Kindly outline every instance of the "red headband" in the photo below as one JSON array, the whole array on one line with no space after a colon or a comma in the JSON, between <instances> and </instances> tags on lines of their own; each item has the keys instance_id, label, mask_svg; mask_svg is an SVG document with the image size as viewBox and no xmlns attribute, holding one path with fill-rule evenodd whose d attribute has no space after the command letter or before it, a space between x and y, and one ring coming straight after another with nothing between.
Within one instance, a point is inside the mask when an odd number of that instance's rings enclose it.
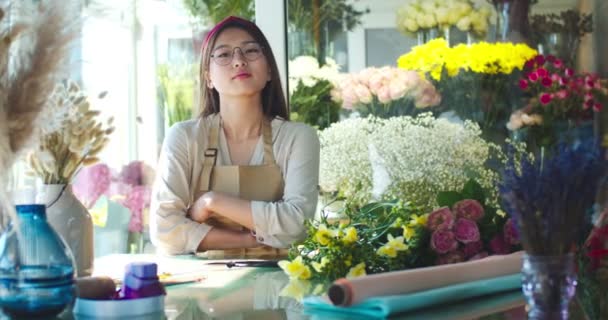
<instances>
[{"instance_id":1,"label":"red headband","mask_svg":"<svg viewBox=\"0 0 608 320\"><path fill-rule=\"evenodd\" d=\"M210 39L214 35L219 31L223 29L228 25L235 25L240 26L246 28L257 28L257 26L252 22L248 20L235 16L230 16L225 18L213 27L207 34L203 43L203 45L201 48L201 52L207 46Z\"/></svg>"}]
</instances>

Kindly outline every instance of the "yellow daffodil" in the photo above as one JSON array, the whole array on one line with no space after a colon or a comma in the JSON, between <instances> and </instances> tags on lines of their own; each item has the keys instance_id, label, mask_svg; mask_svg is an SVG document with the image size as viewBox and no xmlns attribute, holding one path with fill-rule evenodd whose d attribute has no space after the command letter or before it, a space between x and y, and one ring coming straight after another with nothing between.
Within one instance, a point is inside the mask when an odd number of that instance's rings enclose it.
<instances>
[{"instance_id":1,"label":"yellow daffodil","mask_svg":"<svg viewBox=\"0 0 608 320\"><path fill-rule=\"evenodd\" d=\"M411 227L421 226L425 226L427 222L428 216L428 214L421 215L419 216L414 214L414 215L411 216L410 221L408 225Z\"/></svg>"},{"instance_id":2,"label":"yellow daffodil","mask_svg":"<svg viewBox=\"0 0 608 320\"><path fill-rule=\"evenodd\" d=\"M354 278L366 275L366 271L365 268L366 266L364 262L362 262L351 268L346 276L346 278Z\"/></svg>"},{"instance_id":3,"label":"yellow daffodil","mask_svg":"<svg viewBox=\"0 0 608 320\"><path fill-rule=\"evenodd\" d=\"M408 226L403 226L403 237L404 237L406 241L408 241L414 237L416 233L415 230L415 228Z\"/></svg>"},{"instance_id":4,"label":"yellow daffodil","mask_svg":"<svg viewBox=\"0 0 608 320\"><path fill-rule=\"evenodd\" d=\"M316 232L314 237L316 241L320 244L325 246L329 244L331 237L332 239L335 235L335 231L328 229L326 225L324 224L320 224Z\"/></svg>"},{"instance_id":5,"label":"yellow daffodil","mask_svg":"<svg viewBox=\"0 0 608 320\"><path fill-rule=\"evenodd\" d=\"M396 257L397 255L397 250L393 247L386 245L385 245L377 249L377 254L382 256L386 256L392 258Z\"/></svg>"},{"instance_id":6,"label":"yellow daffodil","mask_svg":"<svg viewBox=\"0 0 608 320\"><path fill-rule=\"evenodd\" d=\"M311 289L311 284L309 280L290 279L289 283L283 288L279 294L279 296L283 296L293 298L296 300L301 301L304 296L308 295Z\"/></svg>"},{"instance_id":7,"label":"yellow daffodil","mask_svg":"<svg viewBox=\"0 0 608 320\"><path fill-rule=\"evenodd\" d=\"M404 244L404 237L402 236L395 238L390 234L388 234L388 241L386 245L389 246L393 247L395 250L400 251L404 251L408 249L408 246Z\"/></svg>"},{"instance_id":8,"label":"yellow daffodil","mask_svg":"<svg viewBox=\"0 0 608 320\"><path fill-rule=\"evenodd\" d=\"M343 242L347 244L353 243L357 241L358 239L357 231L354 227L350 227L346 229L345 228L344 233L345 233L342 239Z\"/></svg>"},{"instance_id":9,"label":"yellow daffodil","mask_svg":"<svg viewBox=\"0 0 608 320\"><path fill-rule=\"evenodd\" d=\"M329 259L326 257L322 257L321 262L316 262L316 261L311 263L312 267L318 272L322 272L322 269L329 263Z\"/></svg>"},{"instance_id":10,"label":"yellow daffodil","mask_svg":"<svg viewBox=\"0 0 608 320\"><path fill-rule=\"evenodd\" d=\"M305 280L311 278L311 272L309 267L302 261L302 256L299 256L292 261L284 260L278 262L279 267L284 270L284 271L290 278L294 279L298 279Z\"/></svg>"}]
</instances>

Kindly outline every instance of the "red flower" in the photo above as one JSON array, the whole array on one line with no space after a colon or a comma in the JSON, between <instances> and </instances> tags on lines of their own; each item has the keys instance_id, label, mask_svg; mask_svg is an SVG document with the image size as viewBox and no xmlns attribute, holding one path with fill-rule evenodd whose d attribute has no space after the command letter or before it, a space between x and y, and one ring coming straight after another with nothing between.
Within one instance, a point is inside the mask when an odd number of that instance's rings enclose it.
<instances>
[{"instance_id":1,"label":"red flower","mask_svg":"<svg viewBox=\"0 0 608 320\"><path fill-rule=\"evenodd\" d=\"M448 207L443 207L436 210L429 214L427 221L427 228L433 231L438 230L446 229L447 230L451 229L454 224L454 216Z\"/></svg>"},{"instance_id":2,"label":"red flower","mask_svg":"<svg viewBox=\"0 0 608 320\"><path fill-rule=\"evenodd\" d=\"M534 58L537 65L544 65L545 61L545 57L542 55L538 55Z\"/></svg>"},{"instance_id":3,"label":"red flower","mask_svg":"<svg viewBox=\"0 0 608 320\"><path fill-rule=\"evenodd\" d=\"M564 67L564 65L562 61L558 59L556 59L553 63L554 67L560 69Z\"/></svg>"},{"instance_id":4,"label":"red flower","mask_svg":"<svg viewBox=\"0 0 608 320\"><path fill-rule=\"evenodd\" d=\"M555 62L556 58L555 56L551 55L547 55L546 58L547 61L551 63Z\"/></svg>"},{"instance_id":5,"label":"red flower","mask_svg":"<svg viewBox=\"0 0 608 320\"><path fill-rule=\"evenodd\" d=\"M553 82L549 77L544 77L543 79L542 77L541 84L545 87L552 87L550 86L554 83Z\"/></svg>"},{"instance_id":6,"label":"red flower","mask_svg":"<svg viewBox=\"0 0 608 320\"><path fill-rule=\"evenodd\" d=\"M528 87L528 81L524 79L520 79L519 82L519 87L523 90L527 89Z\"/></svg>"},{"instance_id":7,"label":"red flower","mask_svg":"<svg viewBox=\"0 0 608 320\"><path fill-rule=\"evenodd\" d=\"M542 93L540 96L540 101L542 105L546 105L552 101L552 97L551 94L547 93Z\"/></svg>"},{"instance_id":8,"label":"red flower","mask_svg":"<svg viewBox=\"0 0 608 320\"><path fill-rule=\"evenodd\" d=\"M533 82L536 82L539 78L538 74L536 72L532 72L528 75L528 79Z\"/></svg>"},{"instance_id":9,"label":"red flower","mask_svg":"<svg viewBox=\"0 0 608 320\"><path fill-rule=\"evenodd\" d=\"M594 103L593 107L593 111L598 112L600 112L601 111L603 107L602 104L595 102L597 103Z\"/></svg>"},{"instance_id":10,"label":"red flower","mask_svg":"<svg viewBox=\"0 0 608 320\"><path fill-rule=\"evenodd\" d=\"M564 72L564 74L568 77L572 77L574 74L574 70L569 68L566 68Z\"/></svg>"},{"instance_id":11,"label":"red flower","mask_svg":"<svg viewBox=\"0 0 608 320\"><path fill-rule=\"evenodd\" d=\"M540 78L543 78L548 76L548 71L544 68L541 67L537 69L536 72Z\"/></svg>"},{"instance_id":12,"label":"red flower","mask_svg":"<svg viewBox=\"0 0 608 320\"><path fill-rule=\"evenodd\" d=\"M456 241L454 233L452 231L439 229L432 233L431 238L431 248L436 252L440 254L444 254L451 251L456 250L458 246L458 242Z\"/></svg>"}]
</instances>

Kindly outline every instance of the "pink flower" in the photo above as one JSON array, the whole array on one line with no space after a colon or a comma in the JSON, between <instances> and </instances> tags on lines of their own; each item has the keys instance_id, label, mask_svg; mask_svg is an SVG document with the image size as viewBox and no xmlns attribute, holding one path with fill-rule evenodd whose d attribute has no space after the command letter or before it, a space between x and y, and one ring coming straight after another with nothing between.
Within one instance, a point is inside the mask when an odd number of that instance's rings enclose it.
<instances>
[{"instance_id":1,"label":"pink flower","mask_svg":"<svg viewBox=\"0 0 608 320\"><path fill-rule=\"evenodd\" d=\"M440 229L433 232L431 236L431 247L436 253L443 254L457 249L458 245L453 232L448 230Z\"/></svg>"},{"instance_id":2,"label":"pink flower","mask_svg":"<svg viewBox=\"0 0 608 320\"><path fill-rule=\"evenodd\" d=\"M433 231L438 230L447 229L447 230L451 229L454 224L454 216L448 207L443 207L436 210L429 214L427 221L427 228Z\"/></svg>"},{"instance_id":3,"label":"pink flower","mask_svg":"<svg viewBox=\"0 0 608 320\"><path fill-rule=\"evenodd\" d=\"M465 218L458 218L455 223L454 230L455 238L459 241L465 244L467 243L479 241L480 235L479 229L476 222Z\"/></svg>"},{"instance_id":4,"label":"pink flower","mask_svg":"<svg viewBox=\"0 0 608 320\"><path fill-rule=\"evenodd\" d=\"M519 82L519 87L523 90L527 89L529 85L528 86L528 81L524 79L520 79Z\"/></svg>"},{"instance_id":5,"label":"pink flower","mask_svg":"<svg viewBox=\"0 0 608 320\"><path fill-rule=\"evenodd\" d=\"M568 96L568 91L566 90L561 90L556 93L556 97L563 100L564 98L565 100Z\"/></svg>"},{"instance_id":6,"label":"pink flower","mask_svg":"<svg viewBox=\"0 0 608 320\"><path fill-rule=\"evenodd\" d=\"M526 61L524 65L524 69L529 70L533 68L534 66L534 60L532 59L527 61Z\"/></svg>"},{"instance_id":7,"label":"pink flower","mask_svg":"<svg viewBox=\"0 0 608 320\"><path fill-rule=\"evenodd\" d=\"M539 77L540 78L544 78L548 76L548 71L546 69L541 67L536 70L536 72Z\"/></svg>"},{"instance_id":8,"label":"pink flower","mask_svg":"<svg viewBox=\"0 0 608 320\"><path fill-rule=\"evenodd\" d=\"M566 68L564 72L564 74L568 77L572 77L574 74L574 70L570 68Z\"/></svg>"},{"instance_id":9,"label":"pink flower","mask_svg":"<svg viewBox=\"0 0 608 320\"><path fill-rule=\"evenodd\" d=\"M595 103L593 99L589 100L588 99L585 103L584 101L583 108L585 110L587 110L595 105L593 104Z\"/></svg>"},{"instance_id":10,"label":"pink flower","mask_svg":"<svg viewBox=\"0 0 608 320\"><path fill-rule=\"evenodd\" d=\"M436 264L439 265L451 264L456 263L463 262L464 260L464 255L462 252L458 251L454 251L443 255L440 255L437 259Z\"/></svg>"},{"instance_id":11,"label":"pink flower","mask_svg":"<svg viewBox=\"0 0 608 320\"><path fill-rule=\"evenodd\" d=\"M556 57L552 55L547 55L546 58L547 61L551 63L554 63L556 59Z\"/></svg>"},{"instance_id":12,"label":"pink flower","mask_svg":"<svg viewBox=\"0 0 608 320\"><path fill-rule=\"evenodd\" d=\"M556 59L553 63L554 67L559 69L563 68L564 65L563 64L562 60L558 59Z\"/></svg>"},{"instance_id":13,"label":"pink flower","mask_svg":"<svg viewBox=\"0 0 608 320\"><path fill-rule=\"evenodd\" d=\"M142 161L132 161L127 165L123 167L121 171L120 176L121 181L130 185L144 185L143 172L143 165L144 165Z\"/></svg>"},{"instance_id":14,"label":"pink flower","mask_svg":"<svg viewBox=\"0 0 608 320\"><path fill-rule=\"evenodd\" d=\"M536 72L532 72L528 75L528 79L532 82L534 82L538 81L539 77L537 73Z\"/></svg>"},{"instance_id":15,"label":"pink flower","mask_svg":"<svg viewBox=\"0 0 608 320\"><path fill-rule=\"evenodd\" d=\"M466 199L458 202L454 204L453 209L454 215L458 218L466 218L474 221L478 221L480 219L484 216L484 211L483 206L476 200L470 199Z\"/></svg>"},{"instance_id":16,"label":"pink flower","mask_svg":"<svg viewBox=\"0 0 608 320\"><path fill-rule=\"evenodd\" d=\"M505 224L504 223L503 230L504 240L506 244L512 245L516 245L520 243L520 241L519 236L514 222L510 217Z\"/></svg>"},{"instance_id":17,"label":"pink flower","mask_svg":"<svg viewBox=\"0 0 608 320\"><path fill-rule=\"evenodd\" d=\"M551 102L552 98L551 94L547 93L542 93L540 96L540 100L541 104L546 105Z\"/></svg>"},{"instance_id":18,"label":"pink flower","mask_svg":"<svg viewBox=\"0 0 608 320\"><path fill-rule=\"evenodd\" d=\"M493 253L498 254L506 254L510 253L510 249L508 245L504 240L504 236L500 233L499 233L490 241L489 246Z\"/></svg>"},{"instance_id":19,"label":"pink flower","mask_svg":"<svg viewBox=\"0 0 608 320\"><path fill-rule=\"evenodd\" d=\"M601 111L603 107L601 103L595 102L597 103L594 103L593 107L593 111L598 112L600 112Z\"/></svg>"},{"instance_id":20,"label":"pink flower","mask_svg":"<svg viewBox=\"0 0 608 320\"><path fill-rule=\"evenodd\" d=\"M469 258L479 253L483 248L483 243L480 241L476 241L474 242L470 242L465 244L463 248L463 252L466 258Z\"/></svg>"},{"instance_id":21,"label":"pink flower","mask_svg":"<svg viewBox=\"0 0 608 320\"><path fill-rule=\"evenodd\" d=\"M131 190L127 195L126 199L120 200L119 199L119 203L130 210L131 214L131 219L129 223L129 230L135 232L142 232L142 213L145 208L149 207L151 195L150 188L146 186L134 186Z\"/></svg>"},{"instance_id":22,"label":"pink flower","mask_svg":"<svg viewBox=\"0 0 608 320\"><path fill-rule=\"evenodd\" d=\"M480 260L481 259L488 257L488 253L485 251L483 251L469 258L468 261Z\"/></svg>"},{"instance_id":23,"label":"pink flower","mask_svg":"<svg viewBox=\"0 0 608 320\"><path fill-rule=\"evenodd\" d=\"M111 182L111 175L110 168L105 164L99 163L94 165L82 168L76 177L73 184L73 191L75 195L83 205L89 209L93 207L101 195L103 195L108 189Z\"/></svg>"},{"instance_id":24,"label":"pink flower","mask_svg":"<svg viewBox=\"0 0 608 320\"><path fill-rule=\"evenodd\" d=\"M543 79L542 77L541 84L545 87L551 87L553 83L553 81L548 77L544 77Z\"/></svg>"},{"instance_id":25,"label":"pink flower","mask_svg":"<svg viewBox=\"0 0 608 320\"><path fill-rule=\"evenodd\" d=\"M354 91L358 99L361 103L367 104L371 102L372 100L372 95L368 88L361 84L359 84L355 86Z\"/></svg>"}]
</instances>

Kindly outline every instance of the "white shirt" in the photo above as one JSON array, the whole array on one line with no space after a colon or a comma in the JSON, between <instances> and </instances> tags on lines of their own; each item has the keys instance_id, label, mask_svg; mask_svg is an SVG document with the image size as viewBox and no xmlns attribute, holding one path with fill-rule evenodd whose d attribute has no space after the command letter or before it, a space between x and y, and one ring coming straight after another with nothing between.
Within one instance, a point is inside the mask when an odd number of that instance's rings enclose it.
<instances>
[{"instance_id":1,"label":"white shirt","mask_svg":"<svg viewBox=\"0 0 608 320\"><path fill-rule=\"evenodd\" d=\"M159 158L156 178L153 189L150 213L150 232L152 242L160 251L171 254L195 253L200 243L213 226L193 221L185 215L193 200L197 180L202 170L204 155L212 117L205 117L177 123L167 132ZM273 150L276 161L281 170L285 184L282 200L275 202L251 201L251 208L256 236L259 242L275 248L286 248L292 243L305 237L304 221L313 217L317 205L320 145L316 131L305 124L275 119L271 122L273 141ZM219 130L219 149L216 165L231 165L227 142L223 130ZM248 165L263 165L263 138L261 135Z\"/></svg>"}]
</instances>

